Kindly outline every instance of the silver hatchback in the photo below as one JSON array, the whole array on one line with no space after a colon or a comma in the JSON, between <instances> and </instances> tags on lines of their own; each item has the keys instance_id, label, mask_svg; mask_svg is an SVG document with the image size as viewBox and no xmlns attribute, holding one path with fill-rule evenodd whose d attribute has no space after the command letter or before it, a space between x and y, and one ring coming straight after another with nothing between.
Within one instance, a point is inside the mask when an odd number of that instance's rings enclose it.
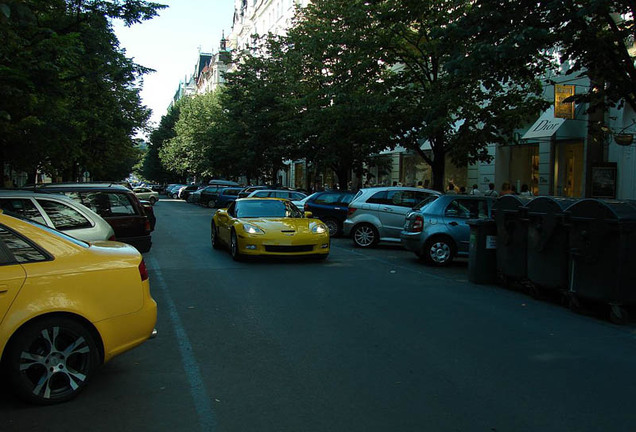
<instances>
[{"instance_id":1,"label":"silver hatchback","mask_svg":"<svg viewBox=\"0 0 636 432\"><path fill-rule=\"evenodd\" d=\"M21 190L0 190L0 207L5 213L17 215L56 229L81 240L89 242L94 241L115 240L115 234L112 226L96 213L83 205L61 194L38 193Z\"/></svg>"},{"instance_id":2,"label":"silver hatchback","mask_svg":"<svg viewBox=\"0 0 636 432\"><path fill-rule=\"evenodd\" d=\"M375 246L379 241L400 242L400 233L404 225L406 215L415 205L433 195L439 196L440 192L434 190L412 187L401 187L375 187L361 189L348 205L348 214L343 226L344 235L352 237L355 246L365 248Z\"/></svg>"}]
</instances>

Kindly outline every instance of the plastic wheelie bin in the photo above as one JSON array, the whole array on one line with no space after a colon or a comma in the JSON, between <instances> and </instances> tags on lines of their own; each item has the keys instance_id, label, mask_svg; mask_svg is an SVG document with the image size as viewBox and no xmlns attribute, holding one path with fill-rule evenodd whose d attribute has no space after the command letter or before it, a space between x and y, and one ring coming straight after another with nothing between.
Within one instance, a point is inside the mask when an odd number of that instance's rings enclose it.
<instances>
[{"instance_id":1,"label":"plastic wheelie bin","mask_svg":"<svg viewBox=\"0 0 636 432\"><path fill-rule=\"evenodd\" d=\"M469 281L478 284L484 284L495 283L497 279L496 243L497 229L496 223L494 219L472 219L466 222L470 227L469 257L468 266L468 273Z\"/></svg>"},{"instance_id":2,"label":"plastic wheelie bin","mask_svg":"<svg viewBox=\"0 0 636 432\"><path fill-rule=\"evenodd\" d=\"M544 288L550 290L561 290L566 291L569 287L569 241L567 221L567 208L576 203L577 199L542 196L530 200L526 205L528 226L527 263L527 279L538 288Z\"/></svg>"},{"instance_id":3,"label":"plastic wheelie bin","mask_svg":"<svg viewBox=\"0 0 636 432\"><path fill-rule=\"evenodd\" d=\"M527 224L525 204L529 202L531 198L509 195L505 195L498 198L493 205L493 213L497 228L497 274L501 281L505 283L512 281L524 280L527 276Z\"/></svg>"},{"instance_id":4,"label":"plastic wheelie bin","mask_svg":"<svg viewBox=\"0 0 636 432\"><path fill-rule=\"evenodd\" d=\"M636 303L636 232L636 205L622 201L609 201L593 199L583 199L568 208L570 231L569 239L570 251L570 279L569 292L572 300L583 299L610 305L610 320L616 323L624 323L628 319L625 307Z\"/></svg>"}]
</instances>

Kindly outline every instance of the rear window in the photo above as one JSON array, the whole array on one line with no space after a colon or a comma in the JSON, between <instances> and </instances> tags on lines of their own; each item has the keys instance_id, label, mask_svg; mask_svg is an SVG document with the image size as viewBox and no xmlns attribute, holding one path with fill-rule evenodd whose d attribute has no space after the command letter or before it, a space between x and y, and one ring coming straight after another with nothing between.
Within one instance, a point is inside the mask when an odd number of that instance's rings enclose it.
<instances>
[{"instance_id":1,"label":"rear window","mask_svg":"<svg viewBox=\"0 0 636 432\"><path fill-rule=\"evenodd\" d=\"M413 209L416 210L420 210L424 209L438 198L438 196L436 195L429 195L429 196L415 205Z\"/></svg>"}]
</instances>

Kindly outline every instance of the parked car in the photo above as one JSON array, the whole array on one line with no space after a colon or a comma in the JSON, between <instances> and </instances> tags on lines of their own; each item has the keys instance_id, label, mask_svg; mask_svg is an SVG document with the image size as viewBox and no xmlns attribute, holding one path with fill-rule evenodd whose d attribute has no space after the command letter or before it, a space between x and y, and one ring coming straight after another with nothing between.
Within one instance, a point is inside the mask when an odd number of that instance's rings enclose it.
<instances>
[{"instance_id":1,"label":"parked car","mask_svg":"<svg viewBox=\"0 0 636 432\"><path fill-rule=\"evenodd\" d=\"M239 194L239 198L243 198L247 197L253 192L257 190L270 189L271 189L271 187L264 185L257 185L255 186L249 186L244 188Z\"/></svg>"},{"instance_id":2,"label":"parked car","mask_svg":"<svg viewBox=\"0 0 636 432\"><path fill-rule=\"evenodd\" d=\"M168 198L178 199L178 193L180 188L184 187L187 185L180 184L176 184L166 188L166 194Z\"/></svg>"},{"instance_id":3,"label":"parked car","mask_svg":"<svg viewBox=\"0 0 636 432\"><path fill-rule=\"evenodd\" d=\"M432 195L440 195L440 192L434 190L412 187L373 187L360 190L349 204L347 218L344 222L343 227L344 235L352 237L355 246L364 248L375 246L379 241L400 242L400 233L404 225L406 214L417 204Z\"/></svg>"},{"instance_id":4,"label":"parked car","mask_svg":"<svg viewBox=\"0 0 636 432\"><path fill-rule=\"evenodd\" d=\"M153 205L158 201L159 197L159 193L147 187L137 187L132 190L140 200L144 200L149 201Z\"/></svg>"},{"instance_id":5,"label":"parked car","mask_svg":"<svg viewBox=\"0 0 636 432\"><path fill-rule=\"evenodd\" d=\"M57 194L38 193L22 190L0 190L0 208L7 214L17 215L40 223L64 232L74 237L88 242L110 240L115 240L115 234L113 228L99 215L83 205L65 196Z\"/></svg>"},{"instance_id":6,"label":"parked car","mask_svg":"<svg viewBox=\"0 0 636 432\"><path fill-rule=\"evenodd\" d=\"M219 191L228 187L234 187L239 186L238 183L230 181L224 180L211 180L209 185L202 189L200 195L199 200L199 204L211 208L217 207L216 202L218 198Z\"/></svg>"},{"instance_id":7,"label":"parked car","mask_svg":"<svg viewBox=\"0 0 636 432\"><path fill-rule=\"evenodd\" d=\"M401 241L405 248L412 251L420 258L433 265L442 266L450 264L456 256L468 256L470 236L470 228L467 222L472 219L490 218L494 198L470 195L442 195L438 197L433 196L419 204L407 215L403 230L400 235Z\"/></svg>"},{"instance_id":8,"label":"parked car","mask_svg":"<svg viewBox=\"0 0 636 432\"><path fill-rule=\"evenodd\" d=\"M299 200L305 198L307 195L301 192L294 191L290 190L276 189L265 189L261 190L256 190L250 193L247 197L261 198L270 197L275 198L279 198L293 200Z\"/></svg>"},{"instance_id":9,"label":"parked car","mask_svg":"<svg viewBox=\"0 0 636 432\"><path fill-rule=\"evenodd\" d=\"M330 243L328 228L318 219L308 218L288 200L273 198L245 198L233 201L227 209L220 209L214 213L211 223L211 242L213 248L218 249L223 245L229 248L233 259L238 260L246 256L262 255L285 256L314 256L321 259L328 258Z\"/></svg>"},{"instance_id":10,"label":"parked car","mask_svg":"<svg viewBox=\"0 0 636 432\"><path fill-rule=\"evenodd\" d=\"M117 240L134 245L141 252L146 252L150 250L152 244L151 237L152 228L151 223L140 201L132 191L123 186L106 183L51 183L38 186L41 191L62 193L81 203L101 216L113 227Z\"/></svg>"},{"instance_id":11,"label":"parked car","mask_svg":"<svg viewBox=\"0 0 636 432\"><path fill-rule=\"evenodd\" d=\"M192 184L183 187L178 190L178 198L187 201L189 195L202 187L203 186L201 186L197 184Z\"/></svg>"},{"instance_id":12,"label":"parked car","mask_svg":"<svg viewBox=\"0 0 636 432\"><path fill-rule=\"evenodd\" d=\"M231 202L235 201L238 197L238 195L242 189L240 188L224 188L219 191L218 196L216 200L216 208L227 208Z\"/></svg>"},{"instance_id":13,"label":"parked car","mask_svg":"<svg viewBox=\"0 0 636 432\"><path fill-rule=\"evenodd\" d=\"M117 242L98 242L89 244L35 222L9 216L0 212L0 353L1 365L11 389L24 399L32 403L49 404L70 400L83 390L100 365L118 355L139 345L154 335L157 312L157 305L151 296L147 269L139 252L129 245Z\"/></svg>"},{"instance_id":14,"label":"parked car","mask_svg":"<svg viewBox=\"0 0 636 432\"><path fill-rule=\"evenodd\" d=\"M336 237L342 233L343 224L347 217L348 211L348 205L356 194L356 192L334 190L336 191L324 191L315 193L306 198L302 205L304 210L312 213L313 217L322 220L329 229L330 237Z\"/></svg>"}]
</instances>

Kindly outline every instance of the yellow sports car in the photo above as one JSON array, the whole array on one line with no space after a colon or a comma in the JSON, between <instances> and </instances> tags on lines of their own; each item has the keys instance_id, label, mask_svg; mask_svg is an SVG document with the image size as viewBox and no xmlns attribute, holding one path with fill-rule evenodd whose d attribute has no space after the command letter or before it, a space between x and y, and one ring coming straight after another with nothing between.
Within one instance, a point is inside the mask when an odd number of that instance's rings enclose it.
<instances>
[{"instance_id":1,"label":"yellow sports car","mask_svg":"<svg viewBox=\"0 0 636 432\"><path fill-rule=\"evenodd\" d=\"M232 256L236 261L246 256L262 255L285 256L302 256L311 255L324 259L328 257L330 244L328 228L319 220L311 218L311 213L305 214L293 205L290 201L276 198L243 198L235 201L226 209L220 209L214 215L211 222L211 242L213 248L218 249L223 244L229 247Z\"/></svg>"},{"instance_id":2,"label":"yellow sports car","mask_svg":"<svg viewBox=\"0 0 636 432\"><path fill-rule=\"evenodd\" d=\"M70 400L83 389L99 365L153 337L157 313L157 305L151 296L147 270L141 255L133 246L117 242L98 242L89 244L34 222L19 219L3 214L0 209L0 360L13 390L20 396L30 402L48 404Z\"/></svg>"}]
</instances>

